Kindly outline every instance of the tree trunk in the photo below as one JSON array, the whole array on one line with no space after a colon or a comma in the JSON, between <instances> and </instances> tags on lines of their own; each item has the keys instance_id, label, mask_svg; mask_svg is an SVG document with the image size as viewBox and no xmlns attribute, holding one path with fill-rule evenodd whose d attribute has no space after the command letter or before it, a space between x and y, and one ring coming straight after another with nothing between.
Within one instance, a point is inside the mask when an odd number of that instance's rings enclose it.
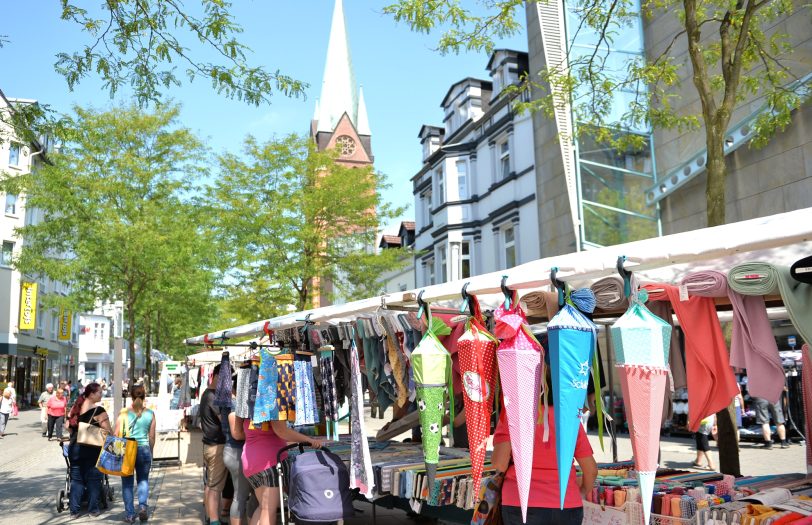
<instances>
[{"instance_id":1,"label":"tree trunk","mask_svg":"<svg viewBox=\"0 0 812 525\"><path fill-rule=\"evenodd\" d=\"M135 314L135 310L132 303L128 303L127 308L127 317L129 325L128 330L129 355L130 363L129 377L130 383L130 390L135 385L136 379L136 356L135 345L136 337Z\"/></svg>"},{"instance_id":2,"label":"tree trunk","mask_svg":"<svg viewBox=\"0 0 812 525\"><path fill-rule=\"evenodd\" d=\"M706 121L706 127L707 157L706 161L707 177L706 193L707 215L707 226L711 227L726 224L726 167L724 147L725 131L726 126L716 123L711 123Z\"/></svg>"},{"instance_id":3,"label":"tree trunk","mask_svg":"<svg viewBox=\"0 0 812 525\"><path fill-rule=\"evenodd\" d=\"M717 444L719 451L719 472L739 477L741 476L739 452L738 429L736 425L735 410L734 402L731 401L730 405L716 414L717 428Z\"/></svg>"},{"instance_id":4,"label":"tree trunk","mask_svg":"<svg viewBox=\"0 0 812 525\"><path fill-rule=\"evenodd\" d=\"M145 350L146 375L147 379L145 383L146 392L149 394L151 391L151 385L153 381L153 375L154 375L152 367L151 351L152 347L151 341L152 337L151 328L151 313L146 316L144 321L145 339Z\"/></svg>"}]
</instances>

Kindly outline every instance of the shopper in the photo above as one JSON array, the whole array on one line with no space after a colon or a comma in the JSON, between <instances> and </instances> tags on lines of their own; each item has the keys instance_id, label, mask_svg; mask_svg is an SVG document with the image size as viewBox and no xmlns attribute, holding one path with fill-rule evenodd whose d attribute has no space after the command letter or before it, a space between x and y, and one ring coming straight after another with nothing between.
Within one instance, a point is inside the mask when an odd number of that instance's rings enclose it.
<instances>
[{"instance_id":1,"label":"shopper","mask_svg":"<svg viewBox=\"0 0 812 525\"><path fill-rule=\"evenodd\" d=\"M70 433L70 444L69 455L71 464L70 469L71 480L70 501L71 520L78 518L84 493L87 489L88 495L88 510L91 516L99 516L99 499L101 495L101 473L95 468L102 447L83 444L77 442L79 423L81 422L100 427L108 433L112 432L108 415L104 409L97 405L101 400L101 387L95 383L89 383L72 407L68 417Z\"/></svg>"},{"instance_id":2,"label":"shopper","mask_svg":"<svg viewBox=\"0 0 812 525\"><path fill-rule=\"evenodd\" d=\"M235 434L239 436L244 434L240 426L238 426L236 415L230 409L223 421L223 430L226 437L226 443L224 449L224 462L230 474L234 489L234 493L229 512L230 525L242 525L247 518L247 507L251 491L248 481L243 472L242 463L242 453L245 440L235 438ZM236 394L236 376L233 385L233 394Z\"/></svg>"},{"instance_id":3,"label":"shopper","mask_svg":"<svg viewBox=\"0 0 812 525\"><path fill-rule=\"evenodd\" d=\"M179 376L174 380L171 392L172 392L172 397L170 403L170 409L174 410L179 409L180 399L182 391L181 392L182 378Z\"/></svg>"},{"instance_id":4,"label":"shopper","mask_svg":"<svg viewBox=\"0 0 812 525\"><path fill-rule=\"evenodd\" d=\"M713 432L715 424L715 416L713 414L701 420L699 430L694 433L696 448L696 457L693 463L693 467L711 470L714 470L713 462L709 453L710 451L709 437ZM706 463L701 462L703 457Z\"/></svg>"},{"instance_id":5,"label":"shopper","mask_svg":"<svg viewBox=\"0 0 812 525\"><path fill-rule=\"evenodd\" d=\"M215 389L219 378L220 366L219 364L214 367L209 389L208 387L201 397L199 407L199 415L203 432L203 449L206 484L204 488L204 504L210 525L220 525L220 500L226 480L227 470L224 463L223 453L226 440L221 421L219 409L214 407Z\"/></svg>"},{"instance_id":6,"label":"shopper","mask_svg":"<svg viewBox=\"0 0 812 525\"><path fill-rule=\"evenodd\" d=\"M41 410L40 418L41 424L42 437L46 437L47 433L48 417L48 410L47 405L48 401L54 394L54 386L51 382L46 385L46 390L41 393L38 400L38 405Z\"/></svg>"},{"instance_id":7,"label":"shopper","mask_svg":"<svg viewBox=\"0 0 812 525\"><path fill-rule=\"evenodd\" d=\"M0 439L5 438L5 432L13 407L13 401L11 391L5 388L0 397Z\"/></svg>"},{"instance_id":8,"label":"shopper","mask_svg":"<svg viewBox=\"0 0 812 525\"><path fill-rule=\"evenodd\" d=\"M786 437L785 421L782 408L782 399L775 403L771 403L767 400L762 398L752 398L756 415L756 422L762 426L763 446L767 449L771 449L773 444L771 428L770 422L772 417L775 423L778 436L780 441L780 445L782 449L790 447Z\"/></svg>"},{"instance_id":9,"label":"shopper","mask_svg":"<svg viewBox=\"0 0 812 525\"><path fill-rule=\"evenodd\" d=\"M275 525L280 496L278 478L275 467L279 450L287 445L287 442L308 442L312 448L321 448L321 440L312 437L306 436L288 427L286 421L272 421L267 431L260 428L251 428L251 422L247 419L235 418L234 438L245 440L242 456L243 473L254 490L259 505L252 515L251 520L251 525Z\"/></svg>"},{"instance_id":10,"label":"shopper","mask_svg":"<svg viewBox=\"0 0 812 525\"><path fill-rule=\"evenodd\" d=\"M51 396L48 401L46 406L48 421L48 438L49 442L56 434L57 440L61 440L63 436L63 427L67 404L68 401L62 389L58 389L55 395Z\"/></svg>"},{"instance_id":11,"label":"shopper","mask_svg":"<svg viewBox=\"0 0 812 525\"><path fill-rule=\"evenodd\" d=\"M11 415L8 417L17 417L18 410L16 389L15 391L14 382L8 382L6 387L3 392L3 396L8 392L12 404Z\"/></svg>"},{"instance_id":12,"label":"shopper","mask_svg":"<svg viewBox=\"0 0 812 525\"><path fill-rule=\"evenodd\" d=\"M148 521L149 475L152 462L152 452L155 443L156 421L153 411L145 407L146 389L141 385L134 387L131 396L131 409L122 411L116 424L116 430L120 436L124 428L126 436L136 440L138 446L136 458L134 475L122 477L122 497L125 509L125 523L134 523L136 519L134 485L135 478L137 478L137 486L139 507L137 517L141 522Z\"/></svg>"},{"instance_id":13,"label":"shopper","mask_svg":"<svg viewBox=\"0 0 812 525\"><path fill-rule=\"evenodd\" d=\"M548 416L549 440L545 443L543 438L544 428L543 422L538 422L535 429L532 478L527 513L526 525L581 525L583 517L582 497L591 492L597 475L597 466L590 443L582 425L578 425L578 434L574 456L582 472L579 488L574 467L571 467L563 509L560 509L559 492L559 481L556 458L556 432L552 396L548 396L549 409ZM523 524L515 468L511 461L510 430L503 410L493 437L494 449L491 462L496 471L505 474L502 490L502 517L505 525ZM547 385L551 384L548 366L547 371Z\"/></svg>"}]
</instances>

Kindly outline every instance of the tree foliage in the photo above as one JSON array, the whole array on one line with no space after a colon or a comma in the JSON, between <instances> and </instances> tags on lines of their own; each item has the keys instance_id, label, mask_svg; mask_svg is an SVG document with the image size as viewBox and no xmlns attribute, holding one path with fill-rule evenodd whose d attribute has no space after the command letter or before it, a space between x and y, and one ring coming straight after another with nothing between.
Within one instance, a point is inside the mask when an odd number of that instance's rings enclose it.
<instances>
[{"instance_id":1,"label":"tree foliage","mask_svg":"<svg viewBox=\"0 0 812 525\"><path fill-rule=\"evenodd\" d=\"M24 274L50 278L70 285L70 299L77 309L91 310L98 300L123 300L129 328L127 338L130 344L130 377L134 378L136 332L138 316L146 311L161 313L165 323L174 324L198 315L205 322L208 301L215 281L200 230L198 212L189 202L191 183L207 173L201 165L206 151L200 141L187 129L177 126L178 107L160 106L150 113L131 107L104 111L76 108L60 152L49 156L41 168L21 176L3 178L1 190L24 195L25 205L38 220L29 221L15 233L26 241L14 265Z\"/></svg>"},{"instance_id":2,"label":"tree foliage","mask_svg":"<svg viewBox=\"0 0 812 525\"><path fill-rule=\"evenodd\" d=\"M389 250L377 255L373 249L380 221L398 217L401 210L393 209L382 201L381 190L386 187L384 177L369 167L351 167L336 161L337 151L317 151L313 141L296 135L261 143L251 136L245 140L243 157L228 153L219 156L220 173L208 194L208 205L218 239L219 250L224 260L233 261L228 271L228 298L222 306L232 315L249 321L286 313L292 308L299 312L312 306L318 294L349 299L370 296L380 291L380 274L399 265L408 255L401 250Z\"/></svg>"},{"instance_id":3,"label":"tree foliage","mask_svg":"<svg viewBox=\"0 0 812 525\"><path fill-rule=\"evenodd\" d=\"M790 16L796 7L792 0L642 0L638 9L636 0L568 0L567 7L576 23L568 26L569 48L566 62L547 64L539 78L530 78L518 89L540 86L545 96L518 106L525 109L542 109L551 114L558 104L569 103L577 125L576 133L588 133L620 150L642 146L645 139L639 134L618 132L653 127L684 130L704 127L707 149L707 210L709 226L725 223L725 180L724 143L735 106L744 101L762 98L770 110L756 121L754 145L764 145L774 133L789 124L791 111L804 101L786 84L798 78L787 60L792 51L787 35L773 27L779 18ZM443 26L438 49L445 53L466 50L492 50L495 39L518 32L525 3L519 0L483 1L477 10L453 0L402 0L385 8L397 20L406 22L413 30L427 32ZM661 15L678 17L681 27L663 49L653 55L633 54L619 62L612 50L627 44L622 39L641 15L647 20ZM692 83L702 105L696 114L680 108L678 93L684 78ZM689 62L677 61L672 52L681 41L688 46ZM593 47L587 52L571 43L580 41ZM615 102L624 94L622 105Z\"/></svg>"}]
</instances>

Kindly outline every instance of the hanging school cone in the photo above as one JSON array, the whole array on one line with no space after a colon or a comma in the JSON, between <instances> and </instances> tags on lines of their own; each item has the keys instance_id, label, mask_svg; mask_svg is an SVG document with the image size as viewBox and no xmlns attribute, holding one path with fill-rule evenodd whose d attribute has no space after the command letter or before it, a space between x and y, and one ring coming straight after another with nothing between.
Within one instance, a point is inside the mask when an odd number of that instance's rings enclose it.
<instances>
[{"instance_id":1,"label":"hanging school cone","mask_svg":"<svg viewBox=\"0 0 812 525\"><path fill-rule=\"evenodd\" d=\"M494 313L496 321L495 334L501 341L497 351L497 356L505 413L508 423L512 455L515 468L523 522L526 522L526 517L533 466L534 435L538 417L538 407L541 375L542 347L533 336L525 317L514 294L507 307L503 303Z\"/></svg>"},{"instance_id":2,"label":"hanging school cone","mask_svg":"<svg viewBox=\"0 0 812 525\"><path fill-rule=\"evenodd\" d=\"M610 329L617 357L617 362L625 404L626 417L629 423L630 432L646 525L649 521L654 482L658 466L659 439L663 408L663 401L667 384L671 326L648 310L642 303L645 299L645 291L638 297L632 297L629 309L614 323Z\"/></svg>"},{"instance_id":3,"label":"hanging school cone","mask_svg":"<svg viewBox=\"0 0 812 525\"><path fill-rule=\"evenodd\" d=\"M463 386L463 395L474 491L479 491L483 466L486 455L487 441L490 434L490 424L494 398L496 378L496 351L499 341L484 328L478 302L475 297L469 296L472 316L468 320L465 331L457 342L460 373Z\"/></svg>"},{"instance_id":4,"label":"hanging school cone","mask_svg":"<svg viewBox=\"0 0 812 525\"><path fill-rule=\"evenodd\" d=\"M548 325L548 334L554 406L557 463L559 479L560 508L563 509L577 439L581 423L581 415L586 399L590 370L597 339L597 326L571 304L565 304L563 308L555 315Z\"/></svg>"},{"instance_id":5,"label":"hanging school cone","mask_svg":"<svg viewBox=\"0 0 812 525\"><path fill-rule=\"evenodd\" d=\"M451 330L442 320L431 316L430 308L427 307L428 328L422 339L411 355L411 359L416 389L416 396L422 432L422 441L429 489L434 486L442 435L443 418L445 414L445 397L447 388L451 399L451 418L453 422L453 392L451 384L451 356L437 337L450 334Z\"/></svg>"}]
</instances>

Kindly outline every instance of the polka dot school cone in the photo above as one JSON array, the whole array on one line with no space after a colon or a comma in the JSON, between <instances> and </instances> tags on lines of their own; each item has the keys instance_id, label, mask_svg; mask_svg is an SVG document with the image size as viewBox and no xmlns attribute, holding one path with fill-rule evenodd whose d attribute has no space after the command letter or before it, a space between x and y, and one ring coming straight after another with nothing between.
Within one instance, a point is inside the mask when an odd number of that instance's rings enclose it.
<instances>
[{"instance_id":1,"label":"polka dot school cone","mask_svg":"<svg viewBox=\"0 0 812 525\"><path fill-rule=\"evenodd\" d=\"M555 315L548 325L548 334L554 406L557 462L559 481L560 508L563 509L577 438L581 424L581 415L586 399L591 362L596 345L597 327L576 308L570 304L565 304L563 308Z\"/></svg>"},{"instance_id":2,"label":"polka dot school cone","mask_svg":"<svg viewBox=\"0 0 812 525\"><path fill-rule=\"evenodd\" d=\"M422 431L422 441L428 481L429 491L433 489L442 438L443 417L445 413L445 394L451 378L451 355L439 341L438 336L451 334L451 330L442 320L431 316L430 309L428 312L429 326L422 339L411 355L411 359L416 389L416 397Z\"/></svg>"},{"instance_id":3,"label":"polka dot school cone","mask_svg":"<svg viewBox=\"0 0 812 525\"><path fill-rule=\"evenodd\" d=\"M463 387L463 393L473 484L478 494L486 452L487 442L490 433L490 423L493 406L496 378L496 351L499 341L484 328L477 299L470 297L474 315L467 322L466 330L458 340L458 358Z\"/></svg>"},{"instance_id":4,"label":"polka dot school cone","mask_svg":"<svg viewBox=\"0 0 812 525\"><path fill-rule=\"evenodd\" d=\"M511 302L512 307L506 309L503 303L494 313L496 321L495 335L502 340L497 351L497 356L505 413L508 423L513 461L515 468L521 509L524 523L526 518L532 472L535 429L538 417L538 406L540 390L541 345L534 339L514 293L514 298Z\"/></svg>"}]
</instances>

